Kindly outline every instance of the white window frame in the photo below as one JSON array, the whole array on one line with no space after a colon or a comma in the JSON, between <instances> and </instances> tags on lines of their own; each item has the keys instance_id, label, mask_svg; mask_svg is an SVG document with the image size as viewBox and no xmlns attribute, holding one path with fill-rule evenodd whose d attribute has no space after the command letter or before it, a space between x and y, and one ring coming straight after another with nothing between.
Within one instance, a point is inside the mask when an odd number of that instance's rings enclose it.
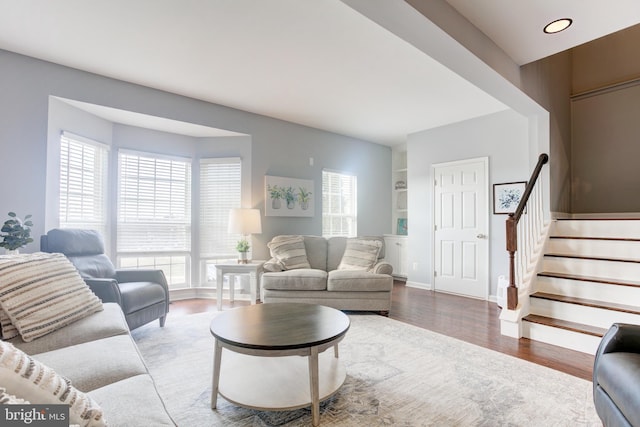
<instances>
[{"instance_id":1,"label":"white window frame","mask_svg":"<svg viewBox=\"0 0 640 427\"><path fill-rule=\"evenodd\" d=\"M192 159L147 152L121 149L118 152L118 184L116 257L119 267L159 268L164 271L171 289L187 288L191 286L191 266L192 244L191 239ZM147 174L132 170L131 180L134 186L127 198L123 197L123 191L128 184L128 171L122 170L128 157L142 159L149 166L152 162L154 171ZM142 233L136 238L145 243L137 249L128 239L136 235L124 236L129 225L142 227ZM150 239L164 236L164 241L168 242L177 235L179 239L173 243L174 247L154 245L149 246ZM176 282L171 270L175 268L184 268L184 281ZM183 179L173 178L173 168L184 164L185 171ZM163 261L170 257L184 258L184 264L170 262L168 267ZM145 216L130 215L133 210L148 209ZM174 195L178 196L179 203L172 205ZM157 227L165 228L165 233L157 233ZM163 167L165 172L164 176L158 173ZM149 228L145 234L143 226ZM149 262L148 257L154 260Z\"/></svg>"},{"instance_id":2,"label":"white window frame","mask_svg":"<svg viewBox=\"0 0 640 427\"><path fill-rule=\"evenodd\" d=\"M94 140L62 130L60 138L58 189L58 227L63 228L76 228L93 229L99 232L107 244L109 239L107 213L109 169L109 146Z\"/></svg>"},{"instance_id":3,"label":"white window frame","mask_svg":"<svg viewBox=\"0 0 640 427\"><path fill-rule=\"evenodd\" d=\"M350 173L324 169L322 172L322 198L323 202L322 211L322 232L324 237L339 236L353 237L357 236L357 175ZM327 179L344 179L348 180L351 187L348 189L341 187L337 195L333 193L325 185ZM346 232L343 227L337 228L333 227L334 221L337 217L351 223ZM331 202L337 196L341 198L338 206ZM351 212L347 212L349 204L353 207ZM344 197L351 199L345 202Z\"/></svg>"},{"instance_id":4,"label":"white window frame","mask_svg":"<svg viewBox=\"0 0 640 427\"><path fill-rule=\"evenodd\" d=\"M212 272L213 264L234 261L238 258L234 247L241 236L227 232L229 209L242 207L242 162L240 157L226 157L224 158L200 158L200 177L199 181L200 189L199 197L200 205L199 223L200 231L200 278L201 286L217 286L215 276ZM237 172L237 177L230 176L229 178L237 178L237 182L228 183L220 188L213 183L207 183L204 175L208 173L207 168L214 165L232 165L230 172L235 174ZM222 190L222 194L213 195L209 192ZM219 244L211 245L212 240ZM223 175L218 177L220 179L224 179Z\"/></svg>"}]
</instances>

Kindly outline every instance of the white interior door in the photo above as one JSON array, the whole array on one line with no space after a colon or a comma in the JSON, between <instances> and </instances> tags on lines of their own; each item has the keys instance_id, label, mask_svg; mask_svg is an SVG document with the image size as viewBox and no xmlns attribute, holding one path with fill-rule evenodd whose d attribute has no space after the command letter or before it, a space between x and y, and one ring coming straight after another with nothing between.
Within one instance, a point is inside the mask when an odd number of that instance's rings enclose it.
<instances>
[{"instance_id":1,"label":"white interior door","mask_svg":"<svg viewBox=\"0 0 640 427\"><path fill-rule=\"evenodd\" d=\"M488 273L488 158L481 158L443 164L434 165L434 217L435 221L434 242L434 286L436 290L487 299L489 286Z\"/></svg>"}]
</instances>

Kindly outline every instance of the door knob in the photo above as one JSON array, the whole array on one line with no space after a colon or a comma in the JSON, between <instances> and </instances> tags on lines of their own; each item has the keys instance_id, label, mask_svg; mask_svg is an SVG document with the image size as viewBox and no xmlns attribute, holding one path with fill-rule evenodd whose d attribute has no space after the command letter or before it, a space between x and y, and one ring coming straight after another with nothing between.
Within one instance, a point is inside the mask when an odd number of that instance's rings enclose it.
<instances>
[{"instance_id":1,"label":"door knob","mask_svg":"<svg viewBox=\"0 0 640 427\"><path fill-rule=\"evenodd\" d=\"M479 239L482 239L486 237L486 235L481 233L477 235L478 240Z\"/></svg>"}]
</instances>

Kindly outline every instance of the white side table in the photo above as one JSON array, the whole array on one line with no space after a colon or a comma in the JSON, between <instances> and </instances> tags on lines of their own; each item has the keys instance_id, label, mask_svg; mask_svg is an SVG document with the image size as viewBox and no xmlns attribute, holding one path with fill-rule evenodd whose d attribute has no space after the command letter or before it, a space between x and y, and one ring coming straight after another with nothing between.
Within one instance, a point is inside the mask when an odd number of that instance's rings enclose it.
<instances>
[{"instance_id":1,"label":"white side table","mask_svg":"<svg viewBox=\"0 0 640 427\"><path fill-rule=\"evenodd\" d=\"M247 274L250 276L250 292L251 304L256 304L259 285L259 279L263 269L264 260L254 260L247 264L233 263L227 263L215 264L216 272L217 310L222 311L223 278L225 274L232 274L236 275ZM230 289L231 295L233 295L233 289ZM233 283L229 286L233 287Z\"/></svg>"}]
</instances>

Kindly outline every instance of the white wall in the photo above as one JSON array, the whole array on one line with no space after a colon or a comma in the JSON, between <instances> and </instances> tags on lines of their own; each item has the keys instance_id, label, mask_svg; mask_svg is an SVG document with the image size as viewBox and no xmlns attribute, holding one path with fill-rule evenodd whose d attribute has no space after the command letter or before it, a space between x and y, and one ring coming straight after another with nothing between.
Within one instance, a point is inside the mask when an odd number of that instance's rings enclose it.
<instances>
[{"instance_id":1,"label":"white wall","mask_svg":"<svg viewBox=\"0 0 640 427\"><path fill-rule=\"evenodd\" d=\"M497 286L497 277L503 274L508 276L508 257L505 246L505 215L493 215L492 200L493 184L498 183L528 180L531 169L529 162L529 128L528 119L511 110L410 135L407 142L409 197L408 203L410 215L409 228L408 261L409 268L408 283L431 288L433 272L433 188L432 165L437 163L483 157L489 157L490 228L489 232L490 246L490 296L495 297ZM418 268L413 270L413 263L417 263Z\"/></svg>"},{"instance_id":2,"label":"white wall","mask_svg":"<svg viewBox=\"0 0 640 427\"><path fill-rule=\"evenodd\" d=\"M50 97L54 96L251 135L251 202L254 207L264 208L264 174L315 180L315 205L321 207L321 176L323 168L353 172L358 174L359 234L382 234L388 232L391 221L391 148L377 144L283 121L100 76L5 51L0 50L0 94L0 152L4 161L0 173L0 218L10 210L22 215L33 214L35 242L26 247L26 252L38 250L38 237L46 231L47 141L57 130L49 130ZM285 219L270 217L264 218L263 231L256 243L254 256L263 258L269 254L264 244L275 235L283 232L313 234L321 234L321 210L312 218ZM74 131L102 141L111 132L109 123L89 119L83 125L82 113L68 111L60 114L56 125L59 130L65 114L81 118L76 122L88 128ZM309 157L314 157L314 166L309 166Z\"/></svg>"}]
</instances>

